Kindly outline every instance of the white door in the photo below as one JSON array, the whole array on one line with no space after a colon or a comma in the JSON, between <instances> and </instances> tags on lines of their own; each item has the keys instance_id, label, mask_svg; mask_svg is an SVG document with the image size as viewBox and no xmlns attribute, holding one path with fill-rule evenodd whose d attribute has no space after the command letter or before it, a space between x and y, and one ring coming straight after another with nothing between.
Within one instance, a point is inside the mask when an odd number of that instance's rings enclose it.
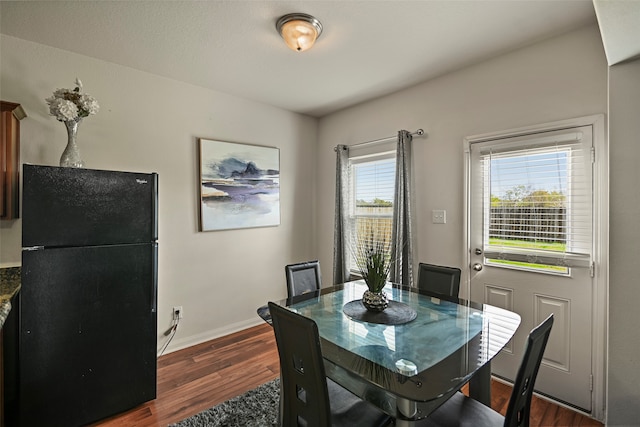
<instances>
[{"instance_id":1,"label":"white door","mask_svg":"<svg viewBox=\"0 0 640 427\"><path fill-rule=\"evenodd\" d=\"M504 137L468 139L467 204L467 234L470 264L469 277L470 299L517 312L523 320L513 339L492 363L492 374L513 381L521 360L528 333L550 314L554 314L554 324L535 386L535 390L588 412L592 411L593 259L593 173L592 125L533 133L510 133Z\"/></svg>"}]
</instances>

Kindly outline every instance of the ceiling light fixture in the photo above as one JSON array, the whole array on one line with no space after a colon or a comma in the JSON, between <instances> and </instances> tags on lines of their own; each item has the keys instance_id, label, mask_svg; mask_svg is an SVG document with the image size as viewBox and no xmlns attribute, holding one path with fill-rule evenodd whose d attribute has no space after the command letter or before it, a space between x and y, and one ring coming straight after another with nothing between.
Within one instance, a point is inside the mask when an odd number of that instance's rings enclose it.
<instances>
[{"instance_id":1,"label":"ceiling light fixture","mask_svg":"<svg viewBox=\"0 0 640 427\"><path fill-rule=\"evenodd\" d=\"M276 27L279 33L282 37L287 45L293 50L300 52L307 50L312 47L316 40L322 32L323 27L319 20L310 15L302 13L294 13L281 16L276 23Z\"/></svg>"}]
</instances>

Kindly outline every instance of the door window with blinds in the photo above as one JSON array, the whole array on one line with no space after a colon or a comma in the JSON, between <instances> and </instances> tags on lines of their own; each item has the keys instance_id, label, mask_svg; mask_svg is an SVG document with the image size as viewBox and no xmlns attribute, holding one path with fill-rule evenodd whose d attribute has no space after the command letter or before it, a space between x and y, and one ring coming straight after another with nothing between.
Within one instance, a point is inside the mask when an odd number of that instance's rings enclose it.
<instances>
[{"instance_id":1,"label":"door window with blinds","mask_svg":"<svg viewBox=\"0 0 640 427\"><path fill-rule=\"evenodd\" d=\"M350 258L350 271L355 274L359 274L356 258L364 249L372 245L382 247L390 255L393 207L395 183L395 151L374 154L349 158L350 187L349 226Z\"/></svg>"},{"instance_id":2,"label":"door window with blinds","mask_svg":"<svg viewBox=\"0 0 640 427\"><path fill-rule=\"evenodd\" d=\"M569 275L572 267L591 267L593 241L592 208L592 143L591 126L483 142L475 144L471 151L479 157L483 199L483 249L486 263L493 266L557 274Z\"/></svg>"}]
</instances>

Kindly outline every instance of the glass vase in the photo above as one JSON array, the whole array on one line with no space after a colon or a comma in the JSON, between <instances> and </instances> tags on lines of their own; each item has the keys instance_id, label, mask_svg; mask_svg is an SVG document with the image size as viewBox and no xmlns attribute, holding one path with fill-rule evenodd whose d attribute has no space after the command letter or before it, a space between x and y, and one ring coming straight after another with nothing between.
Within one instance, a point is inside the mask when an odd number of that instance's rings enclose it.
<instances>
[{"instance_id":1,"label":"glass vase","mask_svg":"<svg viewBox=\"0 0 640 427\"><path fill-rule=\"evenodd\" d=\"M82 161L77 143L77 134L79 125L83 118L78 118L74 120L65 121L64 123L67 129L68 139L67 145L60 159L60 166L63 167L84 168L84 162Z\"/></svg>"},{"instance_id":2,"label":"glass vase","mask_svg":"<svg viewBox=\"0 0 640 427\"><path fill-rule=\"evenodd\" d=\"M386 293L382 291L380 292L373 292L368 290L363 293L362 303L368 311L380 312L385 310L388 306L388 299Z\"/></svg>"}]
</instances>

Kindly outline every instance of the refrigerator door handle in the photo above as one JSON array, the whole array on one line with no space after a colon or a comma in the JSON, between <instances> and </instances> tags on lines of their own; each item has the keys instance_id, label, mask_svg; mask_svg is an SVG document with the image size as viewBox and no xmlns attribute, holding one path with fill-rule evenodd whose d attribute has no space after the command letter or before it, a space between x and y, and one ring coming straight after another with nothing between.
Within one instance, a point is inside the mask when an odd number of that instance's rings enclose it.
<instances>
[{"instance_id":1,"label":"refrigerator door handle","mask_svg":"<svg viewBox=\"0 0 640 427\"><path fill-rule=\"evenodd\" d=\"M153 187L152 189L154 197L153 198L153 204L152 208L153 212L152 237L153 241L158 239L158 211L159 207L158 200L158 173L152 173Z\"/></svg>"},{"instance_id":2,"label":"refrigerator door handle","mask_svg":"<svg viewBox=\"0 0 640 427\"><path fill-rule=\"evenodd\" d=\"M157 313L157 297L158 275L158 243L154 241L153 246L153 253L152 257L153 267L151 293L151 313Z\"/></svg>"},{"instance_id":3,"label":"refrigerator door handle","mask_svg":"<svg viewBox=\"0 0 640 427\"><path fill-rule=\"evenodd\" d=\"M44 246L33 246L29 247L23 247L22 250L25 251L32 251L43 250L44 248Z\"/></svg>"}]
</instances>

